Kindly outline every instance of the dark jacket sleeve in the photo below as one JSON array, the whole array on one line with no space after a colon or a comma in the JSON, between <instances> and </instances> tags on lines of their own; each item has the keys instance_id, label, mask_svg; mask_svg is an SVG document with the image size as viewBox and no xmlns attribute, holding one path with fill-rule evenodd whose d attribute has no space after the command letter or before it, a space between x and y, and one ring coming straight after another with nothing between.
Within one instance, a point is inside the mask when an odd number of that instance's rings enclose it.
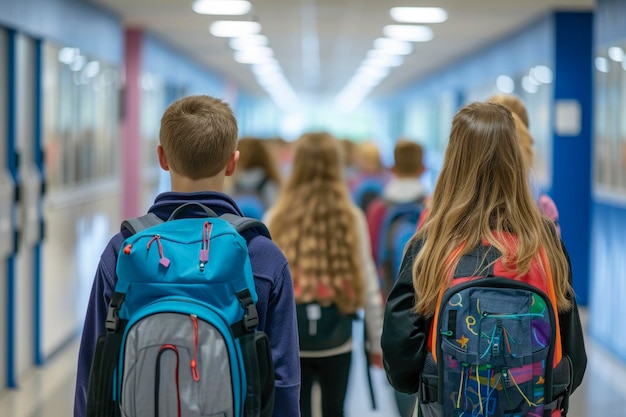
<instances>
[{"instance_id":1,"label":"dark jacket sleeve","mask_svg":"<svg viewBox=\"0 0 626 417\"><path fill-rule=\"evenodd\" d=\"M559 313L559 321L563 355L568 357L572 365L572 379L570 387L570 394L581 384L586 369L587 359L581 322L575 296L572 297L572 309L568 311ZM564 245L562 244L563 250L567 258L568 264L570 264L570 273L569 278L571 284L572 276L570 259Z\"/></svg>"},{"instance_id":2,"label":"dark jacket sleeve","mask_svg":"<svg viewBox=\"0 0 626 417\"><path fill-rule=\"evenodd\" d=\"M383 362L387 377L391 385L400 392L413 393L418 391L420 376L424 363L427 351L427 340L431 321L415 313L413 309L415 304L415 294L412 277L412 269L415 257L421 248L420 242L414 242L409 246L402 262L398 278L388 298L385 308L382 337L381 342L383 353Z\"/></svg>"},{"instance_id":3,"label":"dark jacket sleeve","mask_svg":"<svg viewBox=\"0 0 626 417\"><path fill-rule=\"evenodd\" d=\"M296 417L300 415L300 380L299 345L295 306L295 298L293 292L293 285L289 269L286 262L280 278L276 280L270 296L267 313L267 326L265 330L270 340L275 372L275 397L273 417Z\"/></svg>"},{"instance_id":4,"label":"dark jacket sleeve","mask_svg":"<svg viewBox=\"0 0 626 417\"><path fill-rule=\"evenodd\" d=\"M74 417L84 417L86 414L87 392L89 378L94 351L98 338L106 332L104 325L107 313L108 305L112 296L115 284L115 274L111 267L112 263L111 258L116 256L113 249L110 244L103 254L95 276L89 301L83 328L77 367L77 375L75 391L74 413Z\"/></svg>"}]
</instances>

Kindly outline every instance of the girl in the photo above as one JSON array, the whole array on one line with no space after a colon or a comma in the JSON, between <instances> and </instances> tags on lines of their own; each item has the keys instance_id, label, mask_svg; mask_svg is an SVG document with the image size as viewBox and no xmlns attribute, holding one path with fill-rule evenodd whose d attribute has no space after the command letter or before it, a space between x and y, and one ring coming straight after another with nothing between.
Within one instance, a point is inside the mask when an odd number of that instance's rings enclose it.
<instances>
[{"instance_id":1,"label":"girl","mask_svg":"<svg viewBox=\"0 0 626 417\"><path fill-rule=\"evenodd\" d=\"M398 391L410 393L421 389L420 380L429 351L430 329L441 290L448 287L461 258L482 245L493 248L502 264L517 277L527 277L530 271L539 271L540 281L545 282L551 271L558 315L563 356L572 364L572 376L568 388L569 394L580 385L586 366L586 358L580 321L571 283L571 273L568 255L550 220L541 214L532 197L528 181L528 170L519 145L514 121L509 108L493 103L473 103L461 109L454 118L442 170L435 189L429 214L407 247L398 278L386 304L382 340L385 369L390 382ZM549 265L542 268L540 252L545 252Z\"/></svg>"},{"instance_id":2,"label":"girl","mask_svg":"<svg viewBox=\"0 0 626 417\"><path fill-rule=\"evenodd\" d=\"M311 416L311 389L314 381L318 381L321 388L323 417L343 417L343 405L346 394L352 349L352 320L359 309L365 307L365 323L369 341L370 361L382 369L380 343L382 311L378 281L372 258L364 215L351 201L348 189L342 175L342 166L338 142L326 133L304 134L296 144L292 173L274 208L269 211L266 220L274 241L285 252L293 277L298 317L302 379L301 388L301 408L303 417Z\"/></svg>"}]
</instances>

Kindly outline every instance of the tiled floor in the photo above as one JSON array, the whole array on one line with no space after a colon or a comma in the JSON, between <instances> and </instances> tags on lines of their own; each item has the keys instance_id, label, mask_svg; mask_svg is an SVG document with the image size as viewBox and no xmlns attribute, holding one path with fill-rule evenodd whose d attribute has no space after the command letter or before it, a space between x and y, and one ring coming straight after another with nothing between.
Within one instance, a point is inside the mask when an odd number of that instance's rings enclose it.
<instances>
[{"instance_id":1,"label":"tiled floor","mask_svg":"<svg viewBox=\"0 0 626 417\"><path fill-rule=\"evenodd\" d=\"M43 368L34 370L22 383L20 389L0 392L0 417L68 417L72 415L75 368L78 347L76 342L71 344L57 355ZM587 371L583 384L572 397L569 417L626 417L626 364L618 361L593 342L586 340L589 359ZM397 417L392 392L386 381L384 372L376 369L372 370L377 406L377 410L372 410L365 376L364 359L358 347L355 351L350 384L346 406L346 417ZM356 343L361 343L357 338ZM357 328L356 334L360 334Z\"/></svg>"}]
</instances>

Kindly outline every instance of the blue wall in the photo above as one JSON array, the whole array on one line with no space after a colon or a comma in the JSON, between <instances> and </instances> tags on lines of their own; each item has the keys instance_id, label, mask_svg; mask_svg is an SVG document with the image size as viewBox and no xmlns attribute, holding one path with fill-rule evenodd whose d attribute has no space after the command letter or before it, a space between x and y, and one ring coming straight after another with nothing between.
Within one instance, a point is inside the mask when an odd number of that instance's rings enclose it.
<instances>
[{"instance_id":1,"label":"blue wall","mask_svg":"<svg viewBox=\"0 0 626 417\"><path fill-rule=\"evenodd\" d=\"M122 64L123 55L123 33L120 19L112 13L85 2L62 0L0 0L0 26L5 26L11 28L35 38L51 41L63 46L77 47L84 53L116 65Z\"/></svg>"},{"instance_id":2,"label":"blue wall","mask_svg":"<svg viewBox=\"0 0 626 417\"><path fill-rule=\"evenodd\" d=\"M523 30L503 39L451 64L447 68L421 80L398 95L393 97L393 101L405 101L420 95L432 96L436 97L446 90L454 90L461 91L476 85L481 85L487 82L493 83L500 74L515 74L521 70L525 70L539 63L552 67L554 45L551 41L554 37L554 23L553 16L549 15L541 18Z\"/></svg>"},{"instance_id":3,"label":"blue wall","mask_svg":"<svg viewBox=\"0 0 626 417\"><path fill-rule=\"evenodd\" d=\"M553 134L553 176L552 196L559 208L562 237L570 254L575 290L580 304L585 306L588 302L590 243L591 179L592 121L592 39L593 15L589 13L555 13L555 57L554 96L553 103L558 104L559 100L576 100L581 106L581 129L577 135L560 136L555 130Z\"/></svg>"},{"instance_id":4,"label":"blue wall","mask_svg":"<svg viewBox=\"0 0 626 417\"><path fill-rule=\"evenodd\" d=\"M626 332L626 260L626 195L603 193L597 190L592 195L592 236L591 269L590 310L591 335L605 347L626 362L626 340L623 336ZM623 21L626 14L626 3L622 0L599 0L595 21L595 47L600 48L622 43L626 40L626 26Z\"/></svg>"},{"instance_id":5,"label":"blue wall","mask_svg":"<svg viewBox=\"0 0 626 417\"><path fill-rule=\"evenodd\" d=\"M194 94L207 94L222 98L226 91L226 80L191 59L185 55L153 35L146 33L144 37L142 62L143 70L152 73L161 75L165 80L168 85L180 87L185 95Z\"/></svg>"}]
</instances>

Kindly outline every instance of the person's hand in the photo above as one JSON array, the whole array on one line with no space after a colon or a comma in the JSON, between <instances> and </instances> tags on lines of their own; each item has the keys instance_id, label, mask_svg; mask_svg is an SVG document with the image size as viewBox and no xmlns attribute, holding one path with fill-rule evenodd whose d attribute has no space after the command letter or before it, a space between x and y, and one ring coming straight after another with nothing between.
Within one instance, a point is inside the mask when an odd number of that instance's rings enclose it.
<instances>
[{"instance_id":1,"label":"person's hand","mask_svg":"<svg viewBox=\"0 0 626 417\"><path fill-rule=\"evenodd\" d=\"M370 365L375 367L381 369L383 368L382 355L382 353L369 353Z\"/></svg>"}]
</instances>

